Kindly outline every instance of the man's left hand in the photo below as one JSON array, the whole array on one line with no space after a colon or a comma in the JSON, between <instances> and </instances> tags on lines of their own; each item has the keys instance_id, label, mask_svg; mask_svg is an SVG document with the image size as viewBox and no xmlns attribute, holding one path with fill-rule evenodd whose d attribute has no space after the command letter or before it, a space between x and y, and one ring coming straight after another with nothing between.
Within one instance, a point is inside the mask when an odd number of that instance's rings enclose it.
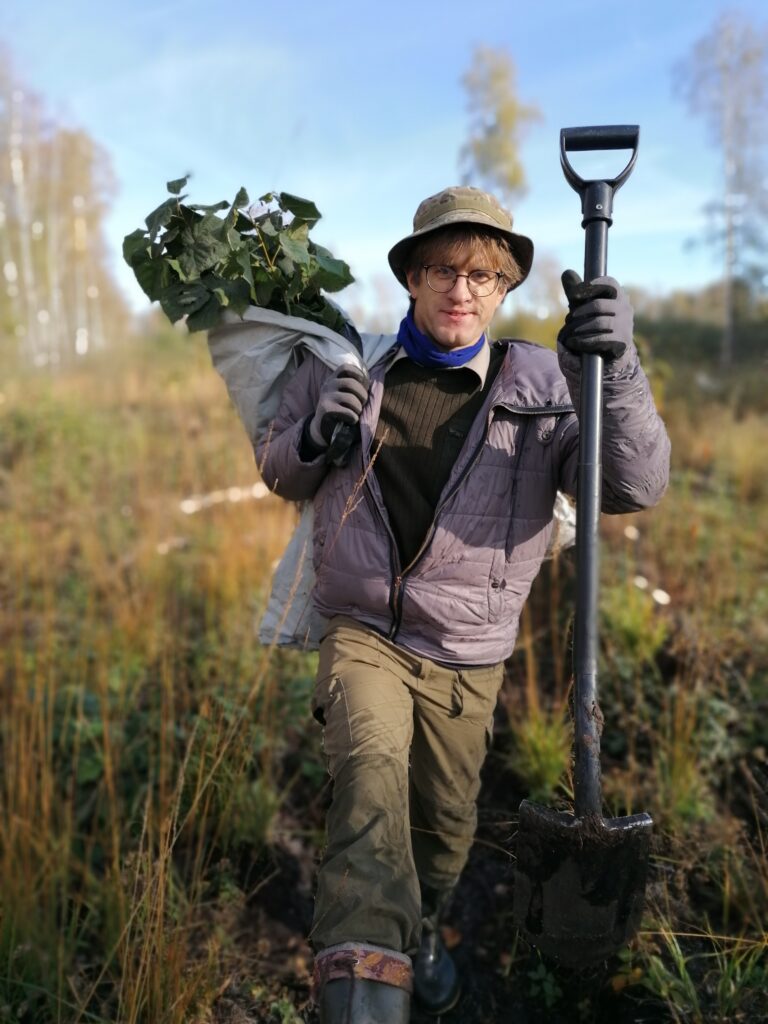
<instances>
[{"instance_id":1,"label":"man's left hand","mask_svg":"<svg viewBox=\"0 0 768 1024\"><path fill-rule=\"evenodd\" d=\"M579 354L598 354L609 360L621 357L633 335L633 311L628 299L616 280L610 277L599 277L588 283L583 282L574 270L565 270L561 279L568 300L569 310L557 339L569 351Z\"/></svg>"}]
</instances>

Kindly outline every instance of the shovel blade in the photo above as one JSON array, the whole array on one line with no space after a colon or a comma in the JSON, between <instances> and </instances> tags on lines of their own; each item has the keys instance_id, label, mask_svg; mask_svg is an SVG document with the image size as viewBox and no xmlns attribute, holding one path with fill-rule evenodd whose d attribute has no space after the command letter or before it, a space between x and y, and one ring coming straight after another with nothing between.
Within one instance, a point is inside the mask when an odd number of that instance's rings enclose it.
<instances>
[{"instance_id":1,"label":"shovel blade","mask_svg":"<svg viewBox=\"0 0 768 1024\"><path fill-rule=\"evenodd\" d=\"M612 955L629 941L638 929L643 908L652 823L651 817L644 813L619 818L577 817L523 800L520 810L513 911L514 920L529 941L546 955L576 969L592 966Z\"/></svg>"}]
</instances>

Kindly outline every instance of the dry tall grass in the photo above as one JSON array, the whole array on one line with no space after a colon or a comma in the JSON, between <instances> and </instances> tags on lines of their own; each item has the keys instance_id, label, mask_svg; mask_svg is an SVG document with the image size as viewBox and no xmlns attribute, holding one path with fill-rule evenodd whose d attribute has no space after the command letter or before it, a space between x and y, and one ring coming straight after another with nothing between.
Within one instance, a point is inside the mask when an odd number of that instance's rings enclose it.
<instances>
[{"instance_id":1,"label":"dry tall grass","mask_svg":"<svg viewBox=\"0 0 768 1024\"><path fill-rule=\"evenodd\" d=\"M0 986L0 1003L12 1008L16 1020L189 1021L213 997L215 948L195 937L209 847L241 832L263 843L278 801L268 787L254 786L254 761L259 755L263 777L274 747L259 736L274 667L255 641L254 625L271 570L293 526L294 513L272 496L247 501L258 475L247 443L202 347L191 341L164 349L117 353L65 377L23 376L4 382L0 433L2 569L2 744L4 768L0 805L0 940L6 971ZM231 487L229 498L192 514L182 511L182 499ZM191 865L182 885L173 853L182 836Z\"/></svg>"},{"instance_id":2,"label":"dry tall grass","mask_svg":"<svg viewBox=\"0 0 768 1024\"><path fill-rule=\"evenodd\" d=\"M255 971L252 952L236 943L231 926L245 894L220 881L220 859L242 843L256 851L270 841L285 793L279 771L290 730L311 772L323 773L305 707L312 658L265 652L253 634L272 566L293 528L296 512L271 496L261 497L252 453L200 341L175 336L103 356L64 376L5 375L0 391L0 629L2 777L0 811L0 1020L164 1024L210 1021L235 964ZM765 730L768 592L763 528L768 470L768 423L719 405L680 404L666 410L675 445L675 472L669 498L647 515L605 522L603 668L608 764L605 793L615 812L651 809L662 833L646 931L618 982L681 1007L680 1020L703 1020L689 982L703 977L722 1008L752 999L767 946L768 881ZM528 621L522 633L526 699L540 730L525 735L524 753L537 785L551 791L568 766L562 735L565 635L557 598L538 629ZM707 887L703 910L680 880L681 876ZM697 974L691 964L702 949L711 957ZM695 951L686 950L682 932L697 934Z\"/></svg>"}]
</instances>

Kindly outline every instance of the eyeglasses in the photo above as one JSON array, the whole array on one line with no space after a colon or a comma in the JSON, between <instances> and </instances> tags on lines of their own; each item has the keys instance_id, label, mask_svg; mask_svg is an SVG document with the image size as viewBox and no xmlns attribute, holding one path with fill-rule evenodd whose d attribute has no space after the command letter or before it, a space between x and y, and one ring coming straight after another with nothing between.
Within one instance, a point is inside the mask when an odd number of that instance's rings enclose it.
<instances>
[{"instance_id":1,"label":"eyeglasses","mask_svg":"<svg viewBox=\"0 0 768 1024\"><path fill-rule=\"evenodd\" d=\"M426 273L426 281L431 290L440 293L451 292L459 277L465 277L470 292L477 297L482 297L490 295L497 289L504 275L500 272L481 269L474 270L468 274L459 274L451 266L437 265L426 265L422 268Z\"/></svg>"}]
</instances>

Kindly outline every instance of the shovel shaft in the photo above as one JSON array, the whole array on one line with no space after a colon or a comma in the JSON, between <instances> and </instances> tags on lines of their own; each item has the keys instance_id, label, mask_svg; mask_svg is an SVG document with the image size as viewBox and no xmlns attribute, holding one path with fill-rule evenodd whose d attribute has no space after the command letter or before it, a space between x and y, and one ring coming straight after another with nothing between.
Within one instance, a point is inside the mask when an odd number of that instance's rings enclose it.
<instances>
[{"instance_id":1,"label":"shovel shaft","mask_svg":"<svg viewBox=\"0 0 768 1024\"><path fill-rule=\"evenodd\" d=\"M612 221L612 191L606 187L607 197L603 197L603 188L597 189L587 188L583 204L583 224L585 231L584 281L589 281L606 274L607 266L608 229ZM604 182L597 182L597 186L605 186ZM596 206L602 209L588 209Z\"/></svg>"},{"instance_id":2,"label":"shovel shaft","mask_svg":"<svg viewBox=\"0 0 768 1024\"><path fill-rule=\"evenodd\" d=\"M597 627L599 588L599 556L598 533L601 501L602 389L603 358L598 355L582 355L579 425L580 430L576 538L577 593L574 633L574 721L575 735L574 802L576 816L600 815L602 808L600 761L600 742L601 720L598 708L597 675L598 642ZM583 199L585 238L584 281L590 281L605 274L607 263L607 244L612 190L601 181L585 188Z\"/></svg>"}]
</instances>

